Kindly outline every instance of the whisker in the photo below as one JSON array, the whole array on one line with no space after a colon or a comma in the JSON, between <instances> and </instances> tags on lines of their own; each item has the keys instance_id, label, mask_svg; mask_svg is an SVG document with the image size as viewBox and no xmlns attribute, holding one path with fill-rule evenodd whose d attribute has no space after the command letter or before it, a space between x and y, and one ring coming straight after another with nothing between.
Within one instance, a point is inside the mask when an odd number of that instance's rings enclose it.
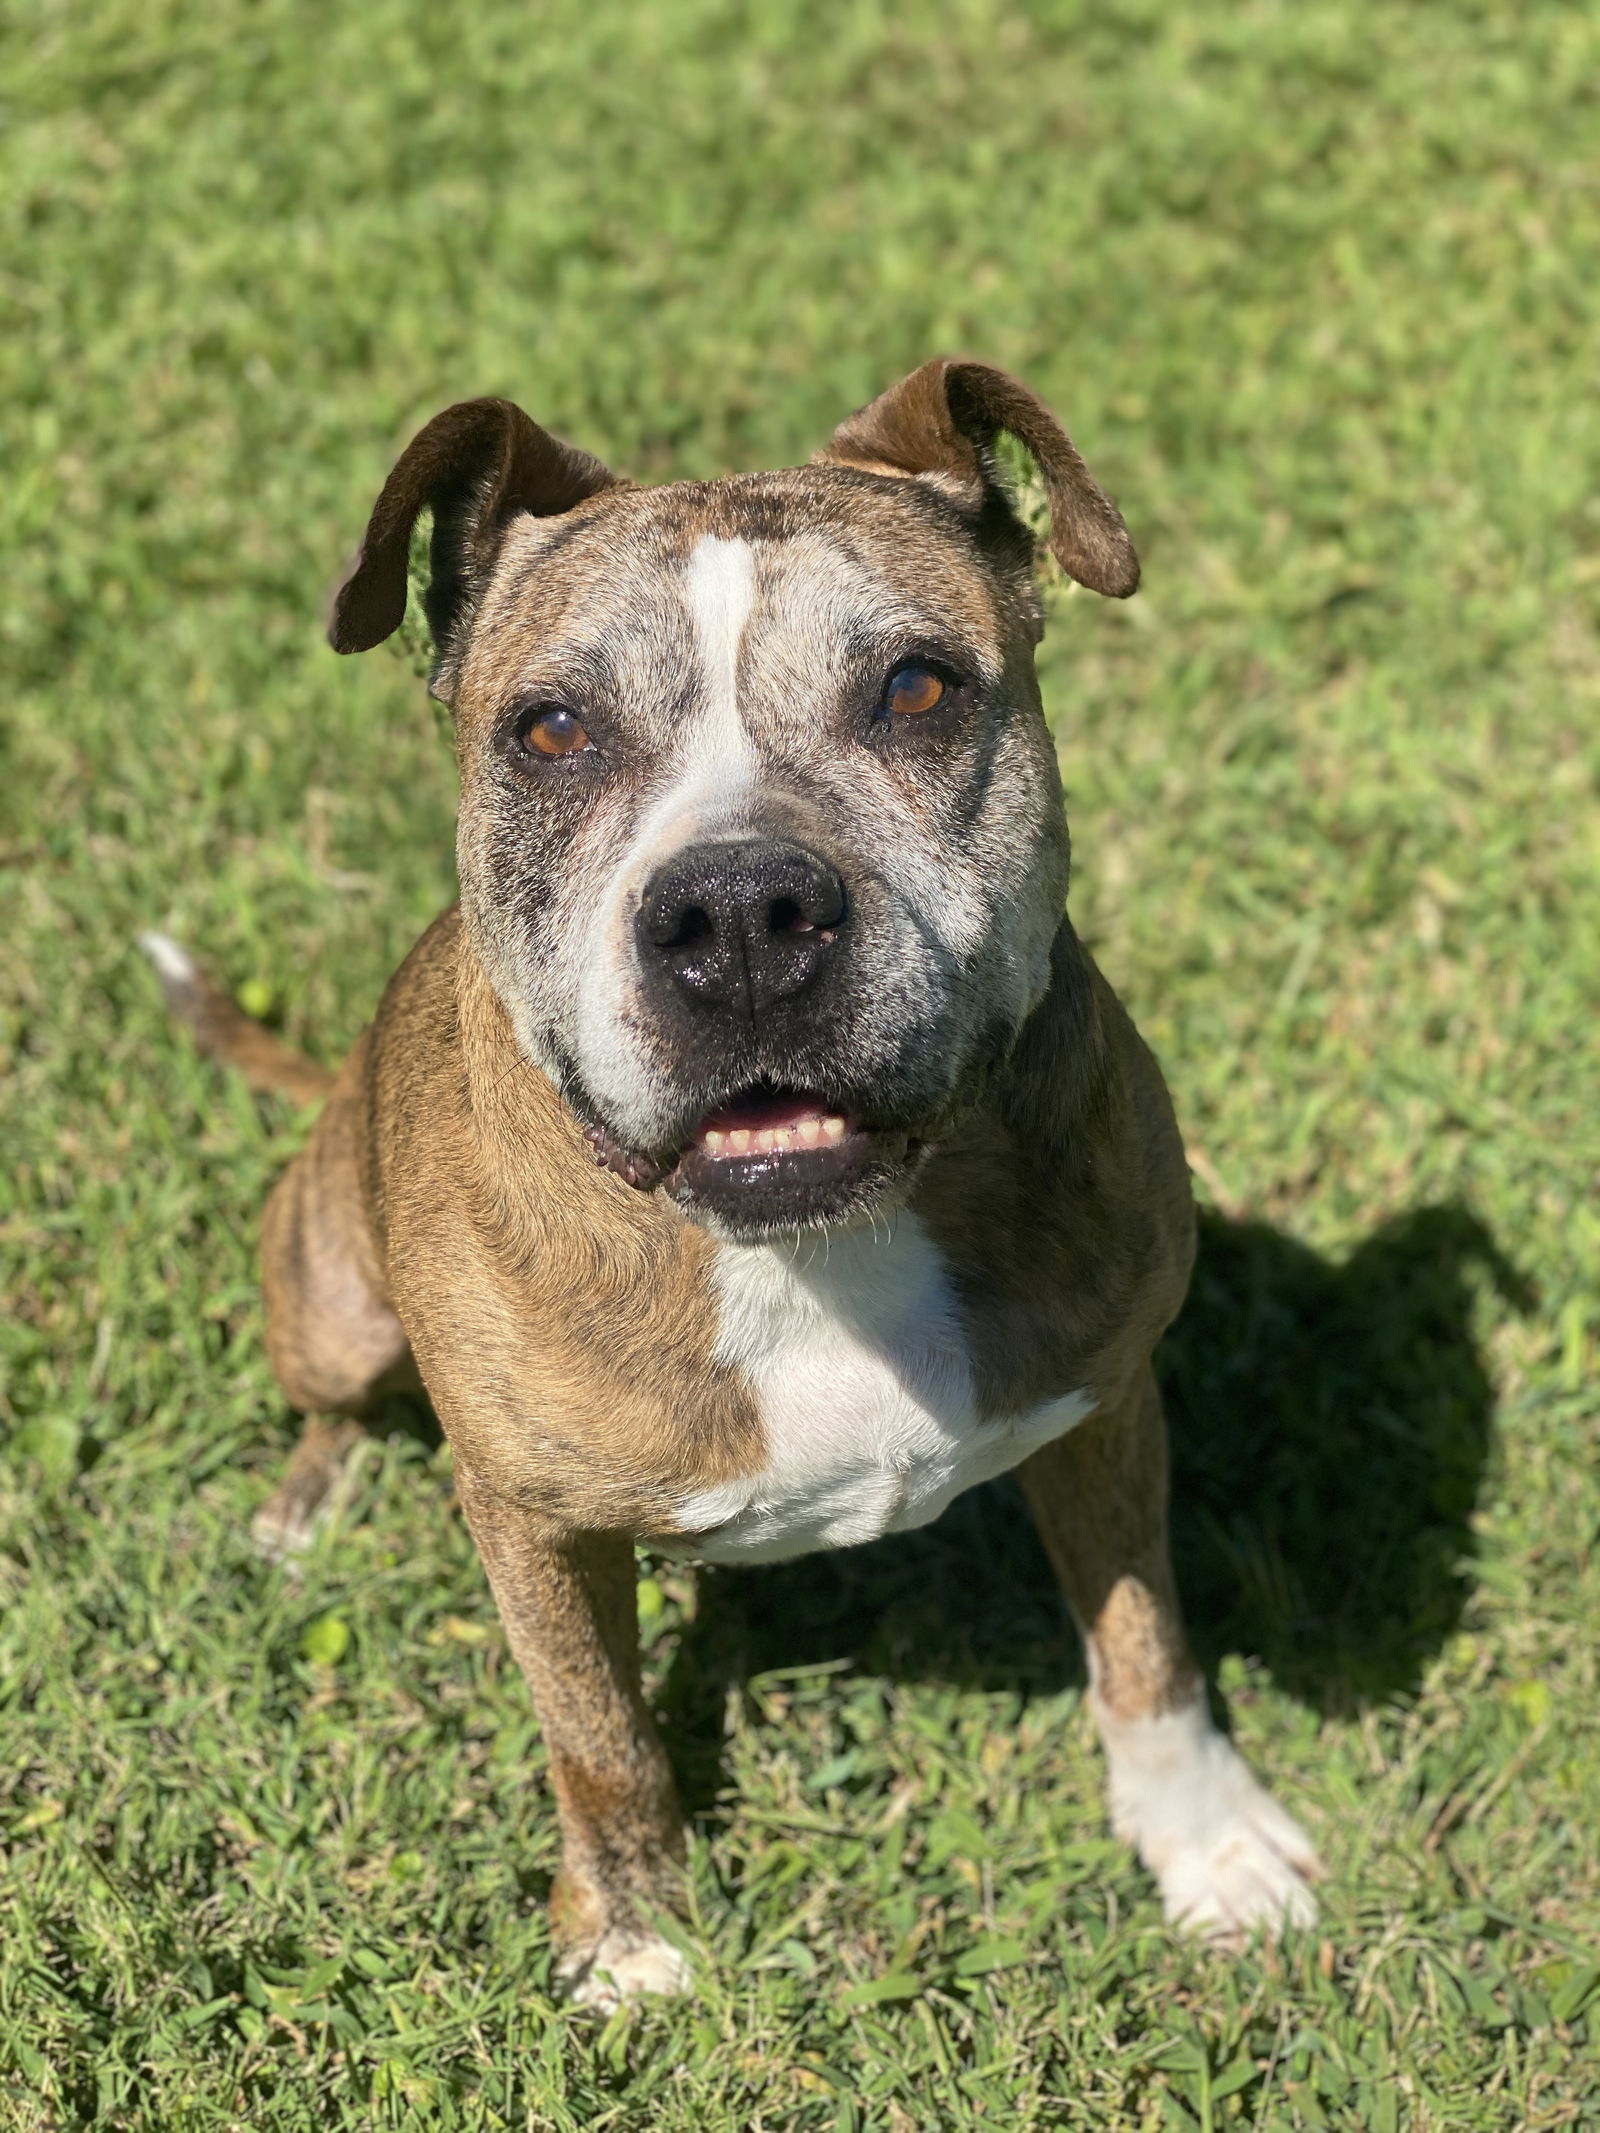
<instances>
[{"instance_id":1,"label":"whisker","mask_svg":"<svg viewBox=\"0 0 1600 2133\"><path fill-rule=\"evenodd\" d=\"M530 1067L533 1063L519 1051L514 1056L512 1064L502 1075L498 1076L491 1086L491 1093L498 1090L505 1080L509 1079L512 1074L521 1069Z\"/></svg>"}]
</instances>

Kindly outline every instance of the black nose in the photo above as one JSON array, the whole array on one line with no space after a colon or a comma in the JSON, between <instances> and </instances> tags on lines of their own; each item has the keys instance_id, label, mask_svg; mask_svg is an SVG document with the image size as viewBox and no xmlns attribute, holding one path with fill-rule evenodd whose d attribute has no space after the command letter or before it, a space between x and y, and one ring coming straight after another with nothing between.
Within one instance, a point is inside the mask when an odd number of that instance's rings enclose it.
<instances>
[{"instance_id":1,"label":"black nose","mask_svg":"<svg viewBox=\"0 0 1600 2133\"><path fill-rule=\"evenodd\" d=\"M665 972L690 999L752 1021L810 984L833 951L847 919L847 894L838 870L820 857L794 844L752 841L694 847L678 855L657 874L645 891L638 920L641 952L645 965Z\"/></svg>"}]
</instances>

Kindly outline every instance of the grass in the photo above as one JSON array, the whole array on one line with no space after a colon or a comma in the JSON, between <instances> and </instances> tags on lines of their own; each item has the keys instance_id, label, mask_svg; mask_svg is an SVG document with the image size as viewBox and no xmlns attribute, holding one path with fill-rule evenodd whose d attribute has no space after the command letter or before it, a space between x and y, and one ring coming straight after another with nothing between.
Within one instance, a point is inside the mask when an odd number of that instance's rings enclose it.
<instances>
[{"instance_id":1,"label":"grass","mask_svg":"<svg viewBox=\"0 0 1600 2133\"><path fill-rule=\"evenodd\" d=\"M1600 22L1584 5L1137 0L1066 4L555 0L536 11L268 0L17 0L3 54L4 780L4 1394L0 1417L0 2126L162 2129L380 2127L688 2129L1564 2127L1600 2125L1600 1504L1594 1481L1600 1246L1594 1033L1600 990L1600 407L1596 395ZM451 397L494 391L647 478L793 461L891 377L948 348L1016 367L1058 406L1140 539L1148 589L1125 608L1059 596L1044 669L1077 834L1076 914L1167 1064L1209 1200L1201 1274L1169 1353L1179 1553L1197 1635L1246 1748L1315 1831L1332 1866L1322 1927L1278 1956L1208 1957L1164 1930L1147 1881L1107 1835L1076 1658L1012 1493L980 1491L924 1536L764 1573L654 1574L641 1590L651 1669L695 1821L697 2000L599 2025L554 2003L541 1901L554 1859L539 1740L450 1495L444 1460L402 1429L374 1448L355 1513L292 1581L253 1559L244 1532L292 1434L263 1362L251 1238L261 1198L305 1126L196 1061L166 1025L132 936L164 923L322 1056L340 1053L413 936L451 893L451 772L431 710L402 659L333 660L317 616L399 440Z\"/></svg>"}]
</instances>

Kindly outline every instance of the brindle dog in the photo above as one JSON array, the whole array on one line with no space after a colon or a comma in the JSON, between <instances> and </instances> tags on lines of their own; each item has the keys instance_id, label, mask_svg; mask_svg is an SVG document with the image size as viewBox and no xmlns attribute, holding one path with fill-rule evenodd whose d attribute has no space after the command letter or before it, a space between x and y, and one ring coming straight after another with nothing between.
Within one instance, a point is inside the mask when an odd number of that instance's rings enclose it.
<instances>
[{"instance_id":1,"label":"brindle dog","mask_svg":"<svg viewBox=\"0 0 1600 2133\"><path fill-rule=\"evenodd\" d=\"M461 781L459 909L439 919L401 967L266 1213L269 1354L287 1398L314 1419L261 1529L274 1549L299 1544L334 1490L355 1417L379 1387L418 1372L453 1447L459 1495L544 1727L565 1847L552 1905L564 1976L591 2003L684 1984L684 1961L650 1920L678 1899L683 1827L668 1767L639 1690L634 1541L718 1562L770 1560L924 1523L964 1487L1015 1466L1084 1638L1116 1828L1140 1848L1172 1916L1221 1939L1312 1917L1313 1849L1216 1729L1184 1637L1167 1551L1165 1435L1150 1353L1183 1298L1194 1242L1185 1156L1157 1067L1064 916L1070 846L1032 661L1042 627L1034 548L997 468L1002 432L1032 454L1050 503L1050 550L1077 582L1115 598L1134 592L1139 567L1122 519L1045 406L1019 382L975 362L935 361L845 422L810 467L644 489L621 480L499 399L458 404L428 424L394 467L333 612L335 649L367 650L403 620L411 529L430 510L434 693L454 711ZM171 943L153 943L171 994L212 1049L303 1097L317 1072L240 1016Z\"/></svg>"}]
</instances>

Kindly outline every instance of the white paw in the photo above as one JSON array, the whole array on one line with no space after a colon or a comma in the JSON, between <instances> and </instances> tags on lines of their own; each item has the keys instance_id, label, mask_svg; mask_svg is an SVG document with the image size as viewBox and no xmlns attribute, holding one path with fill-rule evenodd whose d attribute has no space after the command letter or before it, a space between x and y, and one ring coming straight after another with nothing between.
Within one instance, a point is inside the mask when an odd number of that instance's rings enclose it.
<instances>
[{"instance_id":1,"label":"white paw","mask_svg":"<svg viewBox=\"0 0 1600 2133\"><path fill-rule=\"evenodd\" d=\"M572 2002L609 2016L622 2004L653 1995L674 1996L689 1991L692 1980L690 1966L682 1953L660 1937L614 1929L605 1935L591 1956L569 1958L558 1967L558 1976L568 1984Z\"/></svg>"},{"instance_id":2,"label":"white paw","mask_svg":"<svg viewBox=\"0 0 1600 2133\"><path fill-rule=\"evenodd\" d=\"M1242 1800L1197 1843L1177 1848L1162 1865L1145 1855L1157 1877L1168 1919L1222 1945L1240 1945L1258 1928L1271 1940L1286 1928L1306 1927L1315 1922L1318 1907L1309 1883L1321 1875L1320 1863L1305 1833L1246 1772L1242 1774L1254 1798Z\"/></svg>"},{"instance_id":3,"label":"white paw","mask_svg":"<svg viewBox=\"0 0 1600 2133\"><path fill-rule=\"evenodd\" d=\"M1202 1702L1183 1711L1144 1721L1101 1721L1111 1768L1112 1822L1118 1833L1131 1841L1158 1881L1167 1918L1221 1945L1239 1946L1257 1929L1272 1939L1285 1928L1309 1926L1318 1913L1310 1885L1323 1871L1305 1831L1264 1790L1228 1740L1214 1729Z\"/></svg>"},{"instance_id":4,"label":"white paw","mask_svg":"<svg viewBox=\"0 0 1600 2133\"><path fill-rule=\"evenodd\" d=\"M302 1558L310 1552L321 1529L334 1520L348 1506L364 1458L371 1449L371 1442L355 1424L328 1426L309 1424L278 1487L253 1518L250 1531L256 1554L294 1574Z\"/></svg>"},{"instance_id":5,"label":"white paw","mask_svg":"<svg viewBox=\"0 0 1600 2133\"><path fill-rule=\"evenodd\" d=\"M298 1572L301 1567L301 1559L310 1552L323 1517L321 1512L301 1515L295 1506L282 1504L276 1498L251 1519L250 1533L253 1550L259 1558L270 1564Z\"/></svg>"}]
</instances>

